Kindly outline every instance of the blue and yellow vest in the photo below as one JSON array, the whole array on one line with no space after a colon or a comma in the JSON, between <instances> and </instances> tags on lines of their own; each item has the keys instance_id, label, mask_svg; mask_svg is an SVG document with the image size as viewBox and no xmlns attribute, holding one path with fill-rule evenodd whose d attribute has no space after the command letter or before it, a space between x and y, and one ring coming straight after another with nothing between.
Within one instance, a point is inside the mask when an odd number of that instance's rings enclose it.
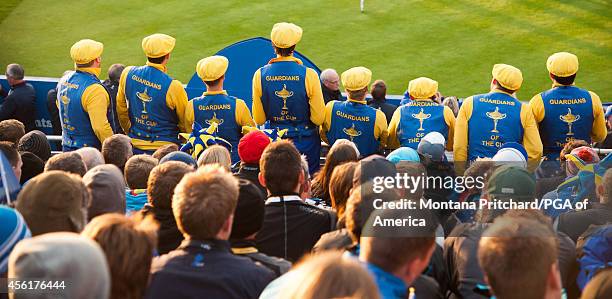
<instances>
[{"instance_id":1,"label":"blue and yellow vest","mask_svg":"<svg viewBox=\"0 0 612 299\"><path fill-rule=\"evenodd\" d=\"M266 127L282 129L288 129L287 137L292 138L300 136L307 136L318 134L317 128L310 120L310 107L305 85L306 67L297 63L290 61L278 61L267 65L261 68L262 91L262 95L261 99L263 108L267 118Z\"/></svg>"},{"instance_id":2,"label":"blue and yellow vest","mask_svg":"<svg viewBox=\"0 0 612 299\"><path fill-rule=\"evenodd\" d=\"M355 143L361 155L365 157L378 152L380 146L380 142L374 138L374 131L376 119L376 109L370 107L365 104L348 101L334 102L332 110L332 115L330 128L326 135L330 145L334 143L337 139L347 139Z\"/></svg>"},{"instance_id":3,"label":"blue and yellow vest","mask_svg":"<svg viewBox=\"0 0 612 299\"><path fill-rule=\"evenodd\" d=\"M567 142L577 139L585 140L587 143L591 143L591 133L594 120L592 100L589 91L573 86L560 86L541 93L545 114L543 119L539 125L539 130L543 145L543 151L548 160L558 160L560 152Z\"/></svg>"},{"instance_id":4,"label":"blue and yellow vest","mask_svg":"<svg viewBox=\"0 0 612 299\"><path fill-rule=\"evenodd\" d=\"M166 97L172 78L163 72L151 66L142 66L140 67L134 67L128 72L126 80L125 92L129 105L129 115L131 126L128 135L133 138L151 141L163 141L179 143L178 136L179 131L177 114L167 106Z\"/></svg>"},{"instance_id":5,"label":"blue and yellow vest","mask_svg":"<svg viewBox=\"0 0 612 299\"><path fill-rule=\"evenodd\" d=\"M492 92L490 93L473 96L473 107L472 114L468 123L468 160L472 161L479 157L493 157L504 143L509 142L517 142L522 144L523 134L524 132L520 116L521 108L522 104L515 98L507 94L499 92Z\"/></svg>"},{"instance_id":6,"label":"blue and yellow vest","mask_svg":"<svg viewBox=\"0 0 612 299\"><path fill-rule=\"evenodd\" d=\"M82 96L85 90L90 86L94 84L101 84L99 79L95 75L78 70L67 75L62 79L58 85L59 112L60 112L63 136L62 145L69 148L76 149L83 147L89 147L101 148L101 143L93 130L89 116L82 105Z\"/></svg>"},{"instance_id":7,"label":"blue and yellow vest","mask_svg":"<svg viewBox=\"0 0 612 299\"><path fill-rule=\"evenodd\" d=\"M416 150L421 139L427 134L431 132L440 132L448 141L448 126L444 117L444 106L438 104L430 100L413 100L404 105L399 107L401 115L400 122L397 131L398 141L402 147L410 147Z\"/></svg>"},{"instance_id":8,"label":"blue and yellow vest","mask_svg":"<svg viewBox=\"0 0 612 299\"><path fill-rule=\"evenodd\" d=\"M213 95L207 95L195 98L192 101L194 116L194 120L200 124L204 129L214 123L218 123L217 136L227 140L232 146L231 155L232 159L232 163L237 163L240 159L238 155L238 144L241 137L241 127L237 124L235 115L236 111L236 98L223 94L217 94Z\"/></svg>"}]
</instances>

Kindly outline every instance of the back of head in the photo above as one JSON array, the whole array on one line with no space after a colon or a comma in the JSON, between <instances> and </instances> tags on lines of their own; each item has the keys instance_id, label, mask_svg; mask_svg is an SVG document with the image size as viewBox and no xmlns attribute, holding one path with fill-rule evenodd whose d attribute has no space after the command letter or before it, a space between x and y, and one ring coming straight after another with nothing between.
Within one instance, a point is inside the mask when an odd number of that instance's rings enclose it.
<instances>
[{"instance_id":1,"label":"back of head","mask_svg":"<svg viewBox=\"0 0 612 299\"><path fill-rule=\"evenodd\" d=\"M339 217L342 218L346 207L346 202L350 194L355 169L357 166L358 162L347 162L336 167L333 171L329 180L329 190L332 206L336 211Z\"/></svg>"},{"instance_id":2,"label":"back of head","mask_svg":"<svg viewBox=\"0 0 612 299\"><path fill-rule=\"evenodd\" d=\"M20 157L19 153L15 144L7 141L0 141L0 152L3 153L6 158L11 165L12 167L16 167L19 161Z\"/></svg>"},{"instance_id":3,"label":"back of head","mask_svg":"<svg viewBox=\"0 0 612 299\"><path fill-rule=\"evenodd\" d=\"M153 168L158 165L158 160L148 155L136 155L127 160L125 165L124 172L125 180L128 186L128 188L133 190L140 189L146 189L149 176Z\"/></svg>"},{"instance_id":4,"label":"back of head","mask_svg":"<svg viewBox=\"0 0 612 299\"><path fill-rule=\"evenodd\" d=\"M171 143L173 144L168 144L163 146L159 148L151 155L159 161L160 160L168 154L172 152L178 151L179 149L178 145Z\"/></svg>"},{"instance_id":5,"label":"back of head","mask_svg":"<svg viewBox=\"0 0 612 299\"><path fill-rule=\"evenodd\" d=\"M498 298L545 298L551 271L557 271L557 240L551 228L535 220L523 217L503 216L495 220L494 224L484 232L479 244L478 253L479 263L485 275L494 295ZM560 295L560 281L558 281L559 287L559 299Z\"/></svg>"},{"instance_id":6,"label":"back of head","mask_svg":"<svg viewBox=\"0 0 612 299\"><path fill-rule=\"evenodd\" d=\"M286 284L282 288L279 293L279 297L295 299L335 298L370 298L375 299L379 298L378 289L374 281L366 269L357 261L351 258L343 257L341 252L333 251L328 251L321 254L309 256L305 258L297 265L292 270L289 275L293 278Z\"/></svg>"},{"instance_id":7,"label":"back of head","mask_svg":"<svg viewBox=\"0 0 612 299\"><path fill-rule=\"evenodd\" d=\"M128 136L121 134L116 134L104 140L102 147L102 153L106 164L112 164L123 170L124 166L127 161L132 155L132 149L131 140Z\"/></svg>"},{"instance_id":8,"label":"back of head","mask_svg":"<svg viewBox=\"0 0 612 299\"><path fill-rule=\"evenodd\" d=\"M87 218L87 207L90 201L90 195L81 178L75 175L60 171L50 171L39 175L28 182L19 194L16 208L23 216L31 230L33 235L38 235L50 232L66 231L71 232L80 232L86 224Z\"/></svg>"},{"instance_id":9,"label":"back of head","mask_svg":"<svg viewBox=\"0 0 612 299\"><path fill-rule=\"evenodd\" d=\"M253 131L248 133L241 138L238 145L237 151L241 161L247 164L259 164L262 154L265 149L271 142L269 137L264 133L258 130Z\"/></svg>"},{"instance_id":10,"label":"back of head","mask_svg":"<svg viewBox=\"0 0 612 299\"><path fill-rule=\"evenodd\" d=\"M210 165L199 169L195 172L186 175L176 187L172 202L172 207L178 228L182 232L186 239L200 240L213 239L219 238L219 234L226 224L232 225L230 218L233 214L238 201L238 180L232 176L233 175L217 165ZM231 226L227 228L231 233Z\"/></svg>"},{"instance_id":11,"label":"back of head","mask_svg":"<svg viewBox=\"0 0 612 299\"><path fill-rule=\"evenodd\" d=\"M121 74L125 68L125 66L121 64L113 64L109 67L108 72L109 80L118 83L120 78Z\"/></svg>"},{"instance_id":12,"label":"back of head","mask_svg":"<svg viewBox=\"0 0 612 299\"><path fill-rule=\"evenodd\" d=\"M261 174L264 178L266 188L272 196L293 194L298 186L300 175L303 173L300 154L292 143L288 141L278 141L270 144L264 151L261 158L260 163Z\"/></svg>"},{"instance_id":13,"label":"back of head","mask_svg":"<svg viewBox=\"0 0 612 299\"><path fill-rule=\"evenodd\" d=\"M459 106L457 97L453 96L448 96L447 98L446 96L442 102L443 105L449 107L455 116L457 116L459 111Z\"/></svg>"},{"instance_id":14,"label":"back of head","mask_svg":"<svg viewBox=\"0 0 612 299\"><path fill-rule=\"evenodd\" d=\"M106 214L95 218L84 229L82 235L93 240L98 243L104 252L110 269L112 283L111 298L142 298L147 285L151 261L157 240L156 231L158 226L152 218L141 219L133 217L129 218L119 214Z\"/></svg>"},{"instance_id":15,"label":"back of head","mask_svg":"<svg viewBox=\"0 0 612 299\"><path fill-rule=\"evenodd\" d=\"M424 165L417 162L401 161L396 166L398 174L402 176L402 179L407 178L408 182L410 182L409 189L403 189L409 192L404 192L404 197L409 200L418 201L423 197L425 191L424 188L424 184L417 183L413 184L412 182L416 182L411 178L416 178L420 177L423 181L427 179L427 171Z\"/></svg>"},{"instance_id":16,"label":"back of head","mask_svg":"<svg viewBox=\"0 0 612 299\"><path fill-rule=\"evenodd\" d=\"M9 77L15 80L23 80L25 75L25 73L24 69L21 65L14 63L12 64L7 65L6 72L7 77Z\"/></svg>"},{"instance_id":17,"label":"back of head","mask_svg":"<svg viewBox=\"0 0 612 299\"><path fill-rule=\"evenodd\" d=\"M231 170L231 156L229 151L224 146L218 145L214 145L209 147L202 153L198 159L197 164L199 168L205 165L214 164L218 164L224 168L229 171Z\"/></svg>"},{"instance_id":18,"label":"back of head","mask_svg":"<svg viewBox=\"0 0 612 299\"><path fill-rule=\"evenodd\" d=\"M359 161L359 163L354 173L353 182L353 186L355 187L367 182L377 177L394 177L397 173L395 165L384 157L379 155L371 155Z\"/></svg>"},{"instance_id":19,"label":"back of head","mask_svg":"<svg viewBox=\"0 0 612 299\"><path fill-rule=\"evenodd\" d=\"M91 202L88 208L88 219L90 220L97 216L108 213L120 213L124 214L126 209L125 190L125 183L121 171L115 165L107 164L103 164L95 167L86 173L83 179L84 184L86 185L92 197Z\"/></svg>"},{"instance_id":20,"label":"back of head","mask_svg":"<svg viewBox=\"0 0 612 299\"><path fill-rule=\"evenodd\" d=\"M20 179L20 183L23 184L32 178L39 174L44 172L44 168L45 164L44 161L34 154L28 151L20 153L22 162L21 175Z\"/></svg>"},{"instance_id":21,"label":"back of head","mask_svg":"<svg viewBox=\"0 0 612 299\"><path fill-rule=\"evenodd\" d=\"M18 147L19 151L26 151L31 152L37 156L44 161L46 161L50 158L51 154L51 148L46 136L42 131L34 130L27 133L20 139L18 143Z\"/></svg>"},{"instance_id":22,"label":"back of head","mask_svg":"<svg viewBox=\"0 0 612 299\"><path fill-rule=\"evenodd\" d=\"M612 204L612 169L608 169L605 173L602 180L603 189L603 193L600 197L600 202L604 204L608 204L608 205Z\"/></svg>"},{"instance_id":23,"label":"back of head","mask_svg":"<svg viewBox=\"0 0 612 299\"><path fill-rule=\"evenodd\" d=\"M91 147L82 147L74 152L78 153L81 157L86 166L87 170L89 170L99 165L105 164L104 158L102 154L98 149Z\"/></svg>"},{"instance_id":24,"label":"back of head","mask_svg":"<svg viewBox=\"0 0 612 299\"><path fill-rule=\"evenodd\" d=\"M535 198L536 186L535 181L535 177L524 168L511 165L504 165L496 167L487 180L484 191L486 198L491 201L496 201L507 202L511 201L518 202L532 202ZM490 222L496 217L506 212L504 209L500 209L496 206L492 209L484 208L480 217L480 222Z\"/></svg>"},{"instance_id":25,"label":"back of head","mask_svg":"<svg viewBox=\"0 0 612 299\"><path fill-rule=\"evenodd\" d=\"M59 170L79 175L80 177L84 176L87 171L86 165L79 154L72 152L65 152L56 155L52 157L46 162L45 167L45 172L55 170Z\"/></svg>"},{"instance_id":26,"label":"back of head","mask_svg":"<svg viewBox=\"0 0 612 299\"><path fill-rule=\"evenodd\" d=\"M230 238L237 240L243 239L257 233L263 225L265 210L265 201L266 197L260 189L248 180L241 179L239 182L239 195L236 208L234 214L234 219Z\"/></svg>"},{"instance_id":27,"label":"back of head","mask_svg":"<svg viewBox=\"0 0 612 299\"><path fill-rule=\"evenodd\" d=\"M13 119L6 120L0 121L0 141L6 141L17 144L20 139L25 135L25 129L24 125L20 121Z\"/></svg>"},{"instance_id":28,"label":"back of head","mask_svg":"<svg viewBox=\"0 0 612 299\"><path fill-rule=\"evenodd\" d=\"M172 205L172 199L176 185L180 182L184 175L194 170L192 167L184 163L176 161L170 161L163 164L160 164L154 167L151 172L147 184L147 197L149 204L158 209L171 209Z\"/></svg>"},{"instance_id":29,"label":"back of head","mask_svg":"<svg viewBox=\"0 0 612 299\"><path fill-rule=\"evenodd\" d=\"M371 94L373 99L378 100L385 100L387 89L386 83L382 80L377 80L372 84L371 89Z\"/></svg>"},{"instance_id":30,"label":"back of head","mask_svg":"<svg viewBox=\"0 0 612 299\"><path fill-rule=\"evenodd\" d=\"M15 248L9 258L9 277L17 279L30 279L34 278L47 281L64 281L66 289L61 293L61 298L85 298L100 299L109 298L111 285L108 266L100 246L91 240L73 233L51 233L22 241ZM26 298L46 298L50 295L47 290L46 293L30 293Z\"/></svg>"},{"instance_id":31,"label":"back of head","mask_svg":"<svg viewBox=\"0 0 612 299\"><path fill-rule=\"evenodd\" d=\"M180 162L193 167L197 167L197 163L194 158L190 155L184 152L180 151L176 151L170 153L166 155L160 160L159 159L159 164L163 164L168 162L171 161L175 161Z\"/></svg>"},{"instance_id":32,"label":"back of head","mask_svg":"<svg viewBox=\"0 0 612 299\"><path fill-rule=\"evenodd\" d=\"M352 145L345 143L335 143L330 149L327 154L325 163L323 167L316 175L314 179L317 183L323 190L322 191L323 198L330 198L329 194L330 180L333 172L336 167L344 163L358 160L358 154Z\"/></svg>"}]
</instances>

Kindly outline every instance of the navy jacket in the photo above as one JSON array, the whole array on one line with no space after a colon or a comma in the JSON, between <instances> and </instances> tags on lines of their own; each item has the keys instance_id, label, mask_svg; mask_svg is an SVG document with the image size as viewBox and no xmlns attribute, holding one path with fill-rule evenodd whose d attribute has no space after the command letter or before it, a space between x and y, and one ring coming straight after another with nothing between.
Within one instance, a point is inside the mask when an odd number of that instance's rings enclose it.
<instances>
[{"instance_id":1,"label":"navy jacket","mask_svg":"<svg viewBox=\"0 0 612 299\"><path fill-rule=\"evenodd\" d=\"M34 88L29 84L24 82L11 87L11 89L6 95L4 89L0 95L0 97L5 97L3 101L0 101L0 121L10 119L14 119L18 120L24 124L26 132L36 129L35 121L36 111L35 105L36 95Z\"/></svg>"}]
</instances>

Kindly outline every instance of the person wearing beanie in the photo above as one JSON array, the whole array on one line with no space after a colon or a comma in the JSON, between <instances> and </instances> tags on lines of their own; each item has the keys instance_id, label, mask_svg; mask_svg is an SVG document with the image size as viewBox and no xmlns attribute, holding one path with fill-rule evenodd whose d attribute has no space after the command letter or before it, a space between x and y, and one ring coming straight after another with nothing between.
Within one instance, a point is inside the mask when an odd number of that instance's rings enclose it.
<instances>
[{"instance_id":1,"label":"person wearing beanie","mask_svg":"<svg viewBox=\"0 0 612 299\"><path fill-rule=\"evenodd\" d=\"M80 233L87 222L87 208L90 201L90 195L82 180L79 176L62 171L49 171L32 178L24 187L17 198L16 210L20 212L24 218L34 236L52 232L66 231Z\"/></svg>"},{"instance_id":2,"label":"person wearing beanie","mask_svg":"<svg viewBox=\"0 0 612 299\"><path fill-rule=\"evenodd\" d=\"M18 150L21 152L30 152L34 154L39 157L43 161L47 161L51 156L51 148L46 136L42 131L34 130L27 133L19 140L18 145Z\"/></svg>"},{"instance_id":3,"label":"person wearing beanie","mask_svg":"<svg viewBox=\"0 0 612 299\"><path fill-rule=\"evenodd\" d=\"M242 126L255 126L255 122L252 118L250 111L243 100L229 95L223 88L226 72L228 68L229 61L226 57L215 55L203 59L198 62L196 67L196 71L201 80L206 84L206 91L202 96L192 99L186 107L185 115L187 124L185 126L188 131L191 131L194 121L204 128L209 126L213 123L217 123L217 136L226 140L232 145L230 153L233 165L239 161L239 157L237 148L239 141L242 136Z\"/></svg>"},{"instance_id":4,"label":"person wearing beanie","mask_svg":"<svg viewBox=\"0 0 612 299\"><path fill-rule=\"evenodd\" d=\"M197 161L190 155L184 152L179 151L173 152L172 152L163 157L159 162L160 165L169 161L176 161L184 163L195 168L197 168Z\"/></svg>"},{"instance_id":5,"label":"person wearing beanie","mask_svg":"<svg viewBox=\"0 0 612 299\"><path fill-rule=\"evenodd\" d=\"M387 156L387 160L388 160L394 164L398 164L400 162L413 162L420 163L420 158L417 152L417 151L412 148L408 147L401 147L393 151Z\"/></svg>"},{"instance_id":6,"label":"person wearing beanie","mask_svg":"<svg viewBox=\"0 0 612 299\"><path fill-rule=\"evenodd\" d=\"M238 152L241 162L238 171L235 175L238 178L248 180L260 189L264 194L268 194L266 190L261 184L258 177L260 172L259 161L265 148L271 143L270 138L264 133L258 130L253 131L248 133L241 138L238 147Z\"/></svg>"},{"instance_id":7,"label":"person wearing beanie","mask_svg":"<svg viewBox=\"0 0 612 299\"><path fill-rule=\"evenodd\" d=\"M379 155L371 155L359 161L354 173L353 180L353 188L357 187L369 181L378 176L382 176L393 177L397 174L397 170L395 165L391 161L384 157Z\"/></svg>"},{"instance_id":8,"label":"person wearing beanie","mask_svg":"<svg viewBox=\"0 0 612 299\"><path fill-rule=\"evenodd\" d=\"M65 74L58 83L57 104L59 108L60 119L62 124L62 151L72 151L84 147L90 146L100 149L104 140L114 134L106 115L110 104L110 97L98 78L101 70L101 57L103 50L103 44L90 39L84 39L75 43L70 50L71 57L75 64L75 71Z\"/></svg>"},{"instance_id":9,"label":"person wearing beanie","mask_svg":"<svg viewBox=\"0 0 612 299\"><path fill-rule=\"evenodd\" d=\"M419 154L424 156L433 161L437 161L438 162L443 161L447 161L445 153L445 137L441 133L437 132L430 132L423 137L420 141L418 145L417 150Z\"/></svg>"},{"instance_id":10,"label":"person wearing beanie","mask_svg":"<svg viewBox=\"0 0 612 299\"><path fill-rule=\"evenodd\" d=\"M319 170L321 142L318 129L324 120L325 105L320 82L316 71L303 65L302 61L293 56L296 45L301 39L303 30L295 24L282 22L274 25L271 32L271 39L274 50L277 56L270 60L268 64L259 69L254 73L252 83L252 111L255 122L259 125L266 123L266 127L272 129L287 129L288 131L285 137L292 140L300 153L307 156L310 174L315 174Z\"/></svg>"},{"instance_id":11,"label":"person wearing beanie","mask_svg":"<svg viewBox=\"0 0 612 299\"><path fill-rule=\"evenodd\" d=\"M389 148L410 147L416 150L422 137L431 132L439 132L447 140L446 149L450 151L453 147L455 116L451 109L434 101L438 92L438 82L426 77L419 77L409 82L409 95L412 100L405 105L400 106L394 113L389 125L389 137L388 144Z\"/></svg>"},{"instance_id":12,"label":"person wearing beanie","mask_svg":"<svg viewBox=\"0 0 612 299\"><path fill-rule=\"evenodd\" d=\"M51 233L24 240L17 245L11 254L9 260L9 270L8 277L16 280L26 281L33 278L44 281L64 282L65 289L58 289L62 292L51 293L47 290L32 290L25 294L11 294L12 298L46 298L51 297L104 299L109 298L111 287L111 281L108 264L103 251L96 242L78 234L62 232L63 233Z\"/></svg>"},{"instance_id":13,"label":"person wearing beanie","mask_svg":"<svg viewBox=\"0 0 612 299\"><path fill-rule=\"evenodd\" d=\"M145 66L129 66L125 68L120 77L117 95L117 112L122 129L132 140L134 148L134 154L151 154L157 149L170 143L179 144L178 134L187 132L185 117L185 109L188 103L187 95L180 81L171 78L167 73L167 64L176 42L175 38L165 34L157 33L146 37L142 41L142 47L148 61Z\"/></svg>"},{"instance_id":14,"label":"person wearing beanie","mask_svg":"<svg viewBox=\"0 0 612 299\"><path fill-rule=\"evenodd\" d=\"M453 150L454 154L454 161L459 162L473 161L479 157L493 157L505 142L515 142L523 144L528 154L529 161L539 161L542 155L542 143L535 120L528 105L522 104L516 97L516 93L521 87L523 80L522 72L514 66L503 64L495 64L492 71L491 92L472 96L465 99L459 111L456 122Z\"/></svg>"},{"instance_id":15,"label":"person wearing beanie","mask_svg":"<svg viewBox=\"0 0 612 299\"><path fill-rule=\"evenodd\" d=\"M257 250L255 242L255 237L258 231L262 228L264 219L266 197L257 186L247 180L239 179L239 193L237 205L234 214L234 220L230 237L231 249L234 254L247 257L257 263L261 264L274 272L277 277L287 272L291 267L291 263L283 259L266 255Z\"/></svg>"},{"instance_id":16,"label":"person wearing beanie","mask_svg":"<svg viewBox=\"0 0 612 299\"><path fill-rule=\"evenodd\" d=\"M23 185L29 180L39 174L44 172L45 163L36 155L30 152L20 152L21 159L22 163L20 180L20 184Z\"/></svg>"},{"instance_id":17,"label":"person wearing beanie","mask_svg":"<svg viewBox=\"0 0 612 299\"><path fill-rule=\"evenodd\" d=\"M126 186L121 171L115 165L109 164L103 164L95 167L87 172L83 178L83 182L88 189L91 195L91 201L88 207L88 219L89 221L95 217L103 214L112 213L126 214L126 203L125 192Z\"/></svg>"},{"instance_id":18,"label":"person wearing beanie","mask_svg":"<svg viewBox=\"0 0 612 299\"><path fill-rule=\"evenodd\" d=\"M547 161L558 161L560 153L566 143L574 139L584 140L588 143L603 141L607 134L606 126L601 101L598 95L593 92L578 87L574 85L579 66L578 57L572 53L564 52L559 52L551 55L548 59L546 65L552 84L552 88L537 94L531 100L529 104L542 139L544 156ZM559 169L559 163L555 163L555 169Z\"/></svg>"},{"instance_id":19,"label":"person wearing beanie","mask_svg":"<svg viewBox=\"0 0 612 299\"><path fill-rule=\"evenodd\" d=\"M325 108L325 119L321 127L321 135L323 140L330 144L334 144L337 139L348 139L355 144L363 156L367 156L378 153L385 147L387 140L387 120L385 114L380 110L367 106L366 97L372 74L370 70L364 67L354 67L342 73L341 77L342 83L348 95L347 101L332 101L327 104Z\"/></svg>"},{"instance_id":20,"label":"person wearing beanie","mask_svg":"<svg viewBox=\"0 0 612 299\"><path fill-rule=\"evenodd\" d=\"M24 239L31 238L31 233L25 221L19 212L11 208L4 206L0 206L0 223L3 223L0 227L0 277L6 277L8 269L8 263L9 255L17 243Z\"/></svg>"}]
</instances>

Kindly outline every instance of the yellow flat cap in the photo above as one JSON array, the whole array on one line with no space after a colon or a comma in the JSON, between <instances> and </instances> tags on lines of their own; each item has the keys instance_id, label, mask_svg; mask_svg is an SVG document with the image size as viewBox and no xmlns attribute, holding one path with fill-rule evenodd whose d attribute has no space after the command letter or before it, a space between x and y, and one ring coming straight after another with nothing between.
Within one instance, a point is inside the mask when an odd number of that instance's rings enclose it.
<instances>
[{"instance_id":1,"label":"yellow flat cap","mask_svg":"<svg viewBox=\"0 0 612 299\"><path fill-rule=\"evenodd\" d=\"M558 52L550 56L547 61L547 68L549 72L556 76L561 77L568 77L575 74L578 70L579 66L578 57L572 53L564 52Z\"/></svg>"},{"instance_id":2,"label":"yellow flat cap","mask_svg":"<svg viewBox=\"0 0 612 299\"><path fill-rule=\"evenodd\" d=\"M360 90L364 88L370 84L372 73L368 68L363 67L354 67L346 71L341 74L341 78L342 84L345 88L347 90L351 91Z\"/></svg>"},{"instance_id":3,"label":"yellow flat cap","mask_svg":"<svg viewBox=\"0 0 612 299\"><path fill-rule=\"evenodd\" d=\"M142 41L142 47L144 52L147 57L158 58L164 56L172 51L175 45L176 39L166 34L157 33L145 37Z\"/></svg>"},{"instance_id":4,"label":"yellow flat cap","mask_svg":"<svg viewBox=\"0 0 612 299\"><path fill-rule=\"evenodd\" d=\"M103 44L99 42L89 39L84 39L77 42L71 47L70 52L71 57L73 61L77 64L86 64L99 57L100 57L103 51Z\"/></svg>"},{"instance_id":5,"label":"yellow flat cap","mask_svg":"<svg viewBox=\"0 0 612 299\"><path fill-rule=\"evenodd\" d=\"M517 90L521 87L523 79L522 72L517 68L513 66L505 64L495 64L493 67L492 74L493 78L497 80L497 81L501 86L510 90Z\"/></svg>"},{"instance_id":6,"label":"yellow flat cap","mask_svg":"<svg viewBox=\"0 0 612 299\"><path fill-rule=\"evenodd\" d=\"M196 67L196 71L199 77L204 81L213 81L218 79L225 74L227 70L229 62L226 57L222 56L215 55L202 59L198 62Z\"/></svg>"},{"instance_id":7,"label":"yellow flat cap","mask_svg":"<svg viewBox=\"0 0 612 299\"><path fill-rule=\"evenodd\" d=\"M408 90L411 97L418 99L425 99L430 98L435 95L438 90L438 82L429 78L425 77L419 77L409 82Z\"/></svg>"},{"instance_id":8,"label":"yellow flat cap","mask_svg":"<svg viewBox=\"0 0 612 299\"><path fill-rule=\"evenodd\" d=\"M303 31L302 28L292 23L286 23L276 23L273 27L271 33L271 38L272 42L276 47L281 48L288 48L297 44L301 39Z\"/></svg>"}]
</instances>

